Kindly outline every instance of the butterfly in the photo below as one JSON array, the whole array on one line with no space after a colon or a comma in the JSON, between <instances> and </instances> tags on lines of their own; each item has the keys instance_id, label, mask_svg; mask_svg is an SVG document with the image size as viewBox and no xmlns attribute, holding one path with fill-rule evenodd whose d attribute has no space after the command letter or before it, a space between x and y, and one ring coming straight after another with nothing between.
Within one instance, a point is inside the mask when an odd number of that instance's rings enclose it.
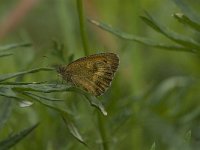
<instances>
[{"instance_id":1,"label":"butterfly","mask_svg":"<svg viewBox=\"0 0 200 150\"><path fill-rule=\"evenodd\" d=\"M66 82L70 83L75 86L81 88L85 91L95 96L99 96L103 94L110 86L116 71L117 71L119 64L119 58L116 54L112 53L101 53L99 54L95 54L80 58L67 65L62 65L57 68L57 71L62 77Z\"/></svg>"}]
</instances>

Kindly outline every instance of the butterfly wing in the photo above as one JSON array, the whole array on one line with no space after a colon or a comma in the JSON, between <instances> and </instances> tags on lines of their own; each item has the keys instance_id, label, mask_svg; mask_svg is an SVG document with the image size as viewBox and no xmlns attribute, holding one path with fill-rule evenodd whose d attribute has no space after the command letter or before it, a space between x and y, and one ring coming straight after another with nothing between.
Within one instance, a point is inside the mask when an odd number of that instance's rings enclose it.
<instances>
[{"instance_id":1,"label":"butterfly wing","mask_svg":"<svg viewBox=\"0 0 200 150\"><path fill-rule=\"evenodd\" d=\"M68 65L65 70L64 79L66 79L76 86L82 88L86 91L96 96L100 96L102 94L107 90L110 85L119 64L119 59L117 55L113 53L100 53L102 54L89 55L91 56L84 57L77 60Z\"/></svg>"},{"instance_id":2,"label":"butterfly wing","mask_svg":"<svg viewBox=\"0 0 200 150\"><path fill-rule=\"evenodd\" d=\"M102 94L107 90L110 85L116 71L118 67L119 63L119 59L117 55L112 53L103 53L101 54L91 55L91 56L84 58L83 57L81 61L84 63L85 61L85 65L83 66L88 66L83 70L87 70L87 74L82 73L82 75L72 75L72 82L77 86L81 87L88 92L96 96L100 96Z\"/></svg>"}]
</instances>

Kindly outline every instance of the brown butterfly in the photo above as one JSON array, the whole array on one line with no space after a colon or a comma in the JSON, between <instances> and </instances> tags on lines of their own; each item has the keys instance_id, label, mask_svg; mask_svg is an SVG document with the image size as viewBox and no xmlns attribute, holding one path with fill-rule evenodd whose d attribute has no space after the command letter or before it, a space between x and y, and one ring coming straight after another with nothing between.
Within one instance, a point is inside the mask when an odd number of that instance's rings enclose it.
<instances>
[{"instance_id":1,"label":"brown butterfly","mask_svg":"<svg viewBox=\"0 0 200 150\"><path fill-rule=\"evenodd\" d=\"M119 58L116 54L112 53L99 53L101 54L96 54L88 56L78 59L67 65L61 66L58 67L57 72L61 75L64 80L68 82L77 87L79 87L91 94L98 96L102 95L108 88L110 85L115 73L118 68L119 62Z\"/></svg>"}]
</instances>

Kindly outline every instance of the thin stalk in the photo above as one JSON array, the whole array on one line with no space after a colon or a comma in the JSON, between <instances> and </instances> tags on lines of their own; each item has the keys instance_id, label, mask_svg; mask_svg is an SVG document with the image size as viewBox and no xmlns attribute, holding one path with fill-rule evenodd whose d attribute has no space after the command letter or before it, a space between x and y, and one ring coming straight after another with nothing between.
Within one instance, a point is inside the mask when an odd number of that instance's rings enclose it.
<instances>
[{"instance_id":1,"label":"thin stalk","mask_svg":"<svg viewBox=\"0 0 200 150\"><path fill-rule=\"evenodd\" d=\"M109 150L109 147L107 142L106 133L104 125L103 119L100 113L96 114L98 115L98 120L99 130L101 137L102 142L103 150Z\"/></svg>"},{"instance_id":2,"label":"thin stalk","mask_svg":"<svg viewBox=\"0 0 200 150\"><path fill-rule=\"evenodd\" d=\"M77 0L77 7L79 18L80 27L80 31L82 42L85 55L89 55L88 44L87 36L86 32L85 21L83 9L83 4L82 0Z\"/></svg>"}]
</instances>

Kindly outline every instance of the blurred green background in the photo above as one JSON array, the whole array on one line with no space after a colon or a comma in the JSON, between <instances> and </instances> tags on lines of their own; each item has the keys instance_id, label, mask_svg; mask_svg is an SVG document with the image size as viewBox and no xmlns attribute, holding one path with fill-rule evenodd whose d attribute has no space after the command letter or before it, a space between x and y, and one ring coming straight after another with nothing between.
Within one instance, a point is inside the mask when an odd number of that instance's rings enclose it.
<instances>
[{"instance_id":1,"label":"blurred green background","mask_svg":"<svg viewBox=\"0 0 200 150\"><path fill-rule=\"evenodd\" d=\"M48 96L65 100L62 102L51 102L52 105L60 107L70 112L72 119L84 141L83 143L77 140L70 132L70 128L62 119L59 113L52 109L33 101L33 105L23 108L19 106L20 103L14 98L9 98L1 94L0 101L0 141L4 141L5 139L38 122L40 122L39 126L26 137L10 149L17 150L73 150L85 149L106 150L122 150L126 149L137 150L198 150L200 146L200 87L199 83L200 67L199 47L200 43L200 36L199 31L191 28L175 19L173 14L178 13L186 14L191 11L186 7L182 7L182 2L191 9L194 14L199 18L200 8L199 2L195 0L185 0L181 1L177 0L150 0L83 0L83 12L85 29L81 24L79 18L79 13L77 3L81 1L67 0L1 0L0 9L0 45L2 49L13 44L27 43L31 43L31 46L23 46L12 49L13 55L5 57L0 57L0 71L1 75L29 70L34 68L49 67L59 64L66 64L73 60L85 56L81 33L81 28L84 28L87 38L89 54L93 54L103 52L113 52L118 54L120 58L120 65L112 84L108 91L102 96L98 98L103 104L109 115L104 116L96 109L89 104L80 94L72 92L65 92L42 94L44 96ZM102 23L109 24L110 29L118 29L122 35L121 31L137 36L146 38L161 43L166 43L172 46L175 42L164 35L157 32L141 19L141 16L145 16L145 10L158 21L158 23L176 33L194 40L197 44L197 48L190 47L191 45L184 44L179 46L187 47L188 52L177 51L176 49L165 50L146 45L130 40L119 38L103 29L88 21L87 19L93 19ZM45 71L32 74L27 74L22 77L12 79L4 82L46 82L55 84L61 81L57 76L56 72ZM6 83L0 82L1 93ZM200 21L194 17L193 19L200 24Z\"/></svg>"}]
</instances>

